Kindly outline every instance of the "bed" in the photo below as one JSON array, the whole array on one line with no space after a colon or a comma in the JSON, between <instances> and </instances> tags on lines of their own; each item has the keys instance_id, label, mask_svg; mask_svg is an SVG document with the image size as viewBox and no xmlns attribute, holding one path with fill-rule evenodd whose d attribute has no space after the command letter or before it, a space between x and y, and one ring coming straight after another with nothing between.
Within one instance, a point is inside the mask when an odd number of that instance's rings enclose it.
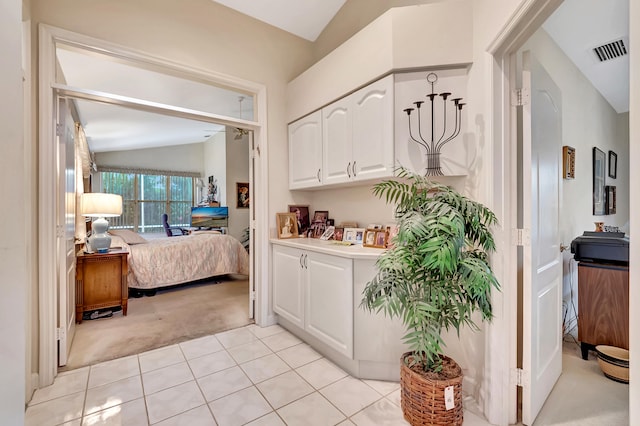
<instances>
[{"instance_id":1,"label":"bed","mask_svg":"<svg viewBox=\"0 0 640 426\"><path fill-rule=\"evenodd\" d=\"M214 232L200 232L190 235L146 240L133 231L121 230L108 231L112 237L111 247L123 247L129 251L128 260L128 286L135 289L148 290L185 283L216 276L230 274L249 275L249 257L241 243L234 237Z\"/></svg>"}]
</instances>

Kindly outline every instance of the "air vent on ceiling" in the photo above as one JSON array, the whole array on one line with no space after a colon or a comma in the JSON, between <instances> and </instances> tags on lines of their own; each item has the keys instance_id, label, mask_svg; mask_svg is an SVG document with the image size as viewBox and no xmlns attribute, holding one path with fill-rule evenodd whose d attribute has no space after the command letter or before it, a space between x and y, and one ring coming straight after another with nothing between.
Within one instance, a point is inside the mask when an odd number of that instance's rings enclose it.
<instances>
[{"instance_id":1,"label":"air vent on ceiling","mask_svg":"<svg viewBox=\"0 0 640 426\"><path fill-rule=\"evenodd\" d=\"M629 54L623 39L619 39L621 40L614 41L601 46L595 47L593 50L600 61L602 62Z\"/></svg>"}]
</instances>

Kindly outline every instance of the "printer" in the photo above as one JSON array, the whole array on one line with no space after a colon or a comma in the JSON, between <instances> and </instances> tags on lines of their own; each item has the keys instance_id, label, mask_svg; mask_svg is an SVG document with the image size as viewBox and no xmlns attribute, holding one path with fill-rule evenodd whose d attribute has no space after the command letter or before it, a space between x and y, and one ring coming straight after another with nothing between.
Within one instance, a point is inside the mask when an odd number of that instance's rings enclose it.
<instances>
[{"instance_id":1,"label":"printer","mask_svg":"<svg viewBox=\"0 0 640 426\"><path fill-rule=\"evenodd\" d=\"M628 266L629 260L629 238L622 232L593 232L585 231L582 235L575 238L571 243L571 251L574 255L574 259L581 262L608 263Z\"/></svg>"}]
</instances>

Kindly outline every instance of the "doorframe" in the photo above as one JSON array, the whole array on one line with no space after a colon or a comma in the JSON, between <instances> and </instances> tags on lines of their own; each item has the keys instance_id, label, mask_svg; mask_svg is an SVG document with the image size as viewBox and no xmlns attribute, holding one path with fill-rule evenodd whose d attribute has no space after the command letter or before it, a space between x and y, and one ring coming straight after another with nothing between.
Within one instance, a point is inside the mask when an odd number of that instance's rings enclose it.
<instances>
[{"instance_id":1,"label":"doorframe","mask_svg":"<svg viewBox=\"0 0 640 426\"><path fill-rule=\"evenodd\" d=\"M517 420L517 386L514 379L517 366L518 332L518 281L517 248L512 238L517 228L517 208L520 195L517 185L518 170L517 163L517 127L515 109L511 105L511 94L517 87L515 55L517 51L555 10L564 0L524 0L488 47L487 52L491 55L488 79L490 90L491 131L493 143L492 161L495 166L492 172L493 206L501 220L501 225L496 231L496 253L492 258L493 267L502 284L502 292L494 292L492 298L495 319L487 326L485 376L487 380L487 394L491 396L484 399L484 412L490 423L498 425L514 424Z\"/></svg>"},{"instance_id":2,"label":"doorframe","mask_svg":"<svg viewBox=\"0 0 640 426\"><path fill-rule=\"evenodd\" d=\"M183 65L165 58L156 57L112 43L44 24L39 24L39 41L38 138L39 142L38 155L38 224L40 231L38 235L39 357L39 386L43 387L52 384L57 373L57 353L56 242L56 217L50 213L55 211L58 193L57 182L57 156L55 146L55 120L53 103L60 90L67 88L55 83L56 59L56 43L75 45L81 48L106 53L127 60L137 62L161 72L250 93L254 96L255 121L227 119L219 120L237 127L246 128L253 131L259 154L256 158L256 180L250 184L255 188L255 213L256 217L255 260L256 303L255 322L260 325L267 325L270 320L268 302L268 223L268 195L267 91L265 85L207 70ZM221 117L195 111L196 114L209 120Z\"/></svg>"}]
</instances>

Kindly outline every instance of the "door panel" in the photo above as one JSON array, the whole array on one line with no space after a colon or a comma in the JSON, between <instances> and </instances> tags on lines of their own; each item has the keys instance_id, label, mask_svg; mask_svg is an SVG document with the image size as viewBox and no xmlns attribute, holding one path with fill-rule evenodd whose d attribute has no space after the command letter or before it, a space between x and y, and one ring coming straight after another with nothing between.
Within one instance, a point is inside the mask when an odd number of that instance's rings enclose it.
<instances>
[{"instance_id":1,"label":"door panel","mask_svg":"<svg viewBox=\"0 0 640 426\"><path fill-rule=\"evenodd\" d=\"M562 267L559 236L560 192L561 122L561 92L548 74L528 51L523 56L523 91L530 94L530 102L523 105L523 153L522 157L523 187L520 191L523 195L523 226L531 232L531 244L524 247L523 268L523 369L526 377L523 387L523 423L531 426L562 371L562 325L561 310L562 290Z\"/></svg>"},{"instance_id":2,"label":"door panel","mask_svg":"<svg viewBox=\"0 0 640 426\"><path fill-rule=\"evenodd\" d=\"M67 100L60 99L58 105L58 123L63 130L63 134L58 137L58 154L59 172L58 181L64 197L58 200L57 226L59 231L57 244L58 248L58 328L60 329L58 345L58 363L60 367L66 365L69 351L75 330L75 238L76 186L75 142L75 125L68 108Z\"/></svg>"},{"instance_id":3,"label":"door panel","mask_svg":"<svg viewBox=\"0 0 640 426\"><path fill-rule=\"evenodd\" d=\"M289 185L290 189L318 186L321 182L322 150L322 133L321 112L318 111L291 124L288 131L289 141Z\"/></svg>"},{"instance_id":4,"label":"door panel","mask_svg":"<svg viewBox=\"0 0 640 426\"><path fill-rule=\"evenodd\" d=\"M352 131L351 112L349 106L351 98L347 97L334 103L329 106L322 109L323 141L323 163L324 167L323 174L323 184L346 182L350 180L352 176L351 168L352 162Z\"/></svg>"},{"instance_id":5,"label":"door panel","mask_svg":"<svg viewBox=\"0 0 640 426\"><path fill-rule=\"evenodd\" d=\"M273 311L290 321L300 328L304 328L304 255L302 251L286 247L274 246L273 251Z\"/></svg>"}]
</instances>

